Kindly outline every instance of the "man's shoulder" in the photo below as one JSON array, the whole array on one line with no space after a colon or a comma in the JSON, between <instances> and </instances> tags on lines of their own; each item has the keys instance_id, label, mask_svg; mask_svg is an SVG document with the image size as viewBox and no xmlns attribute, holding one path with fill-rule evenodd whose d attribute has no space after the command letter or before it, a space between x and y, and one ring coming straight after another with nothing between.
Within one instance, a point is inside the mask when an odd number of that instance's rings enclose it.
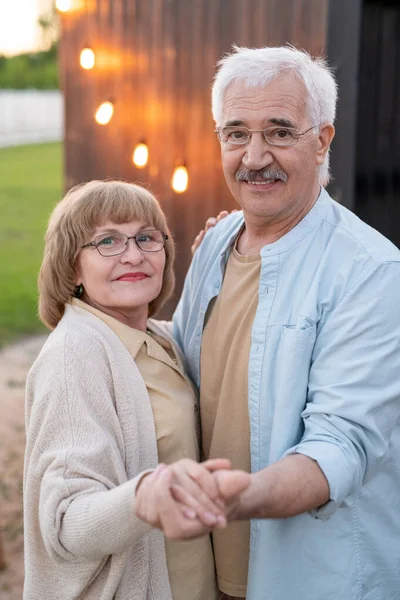
<instances>
[{"instance_id":1,"label":"man's shoulder","mask_svg":"<svg viewBox=\"0 0 400 600\"><path fill-rule=\"evenodd\" d=\"M241 228L244 222L243 214L242 210L228 215L220 221L213 227L208 230L199 248L195 254L204 259L208 258L210 254L214 255L222 252L229 247Z\"/></svg>"},{"instance_id":2,"label":"man's shoulder","mask_svg":"<svg viewBox=\"0 0 400 600\"><path fill-rule=\"evenodd\" d=\"M400 250L387 238L382 234L362 220L357 215L347 208L341 205L327 195L328 197L321 212L321 218L331 241L335 241L333 247L337 246L344 250L357 249L359 253L363 254L373 262L377 264L387 262L400 262Z\"/></svg>"}]
</instances>

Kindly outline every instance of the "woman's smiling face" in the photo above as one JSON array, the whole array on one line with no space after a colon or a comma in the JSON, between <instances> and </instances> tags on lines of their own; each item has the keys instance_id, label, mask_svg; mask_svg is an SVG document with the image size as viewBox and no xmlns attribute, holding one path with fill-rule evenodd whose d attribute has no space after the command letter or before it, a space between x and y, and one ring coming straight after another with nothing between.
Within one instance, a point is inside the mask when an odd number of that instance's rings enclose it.
<instances>
[{"instance_id":1,"label":"woman's smiling face","mask_svg":"<svg viewBox=\"0 0 400 600\"><path fill-rule=\"evenodd\" d=\"M165 248L159 251L147 252L140 250L134 239L130 239L123 253L113 256L102 256L95 247L91 246L81 249L76 262L76 285L82 284L84 289L82 300L88 304L132 327L143 329L147 320L149 303L155 299L161 292L165 262ZM138 221L133 221L128 223L118 224L107 222L96 227L88 243L101 235L119 233L131 237L141 232L153 229L153 227Z\"/></svg>"}]
</instances>

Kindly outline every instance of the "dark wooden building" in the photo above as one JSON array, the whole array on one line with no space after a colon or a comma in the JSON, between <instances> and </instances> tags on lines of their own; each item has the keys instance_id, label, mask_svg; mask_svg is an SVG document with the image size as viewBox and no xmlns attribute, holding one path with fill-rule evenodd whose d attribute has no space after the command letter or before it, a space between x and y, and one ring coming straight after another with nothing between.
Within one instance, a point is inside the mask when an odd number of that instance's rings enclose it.
<instances>
[{"instance_id":1,"label":"dark wooden building","mask_svg":"<svg viewBox=\"0 0 400 600\"><path fill-rule=\"evenodd\" d=\"M146 185L156 194L166 212L178 246L177 267L178 295L190 260L190 244L207 217L235 204L224 182L210 108L210 88L217 60L235 44L253 47L291 43L316 55L323 54L336 69L340 90L337 131L332 154L332 170L335 178L330 191L336 198L400 245L399 173L400 165L400 72L400 5L394 0L70 0L70 9L62 15L62 76L66 102L65 184L67 188L88 179L117 177ZM186 192L178 194L171 187L172 172L177 165L186 165L190 183ZM93 117L97 107L106 100L114 104L114 114L108 125L99 125ZM135 167L132 161L133 150L139 142L146 142L150 158L144 168ZM84 47L94 50L95 67L88 70L80 68L80 53Z\"/></svg>"}]
</instances>

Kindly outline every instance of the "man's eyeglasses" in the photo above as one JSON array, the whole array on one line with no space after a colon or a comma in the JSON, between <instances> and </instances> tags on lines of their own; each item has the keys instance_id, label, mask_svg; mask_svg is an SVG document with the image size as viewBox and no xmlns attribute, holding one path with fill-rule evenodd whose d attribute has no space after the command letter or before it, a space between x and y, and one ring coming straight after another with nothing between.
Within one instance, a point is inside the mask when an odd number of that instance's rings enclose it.
<instances>
[{"instance_id":1,"label":"man's eyeglasses","mask_svg":"<svg viewBox=\"0 0 400 600\"><path fill-rule=\"evenodd\" d=\"M294 128L277 126L271 126L261 130L253 130L245 127L231 126L227 126L225 127L218 127L215 131L222 143L232 145L245 145L250 141L252 133L262 133L265 141L269 144L274 146L283 147L291 146L297 143L298 139L313 129L314 129L314 125L302 133Z\"/></svg>"},{"instance_id":2,"label":"man's eyeglasses","mask_svg":"<svg viewBox=\"0 0 400 600\"><path fill-rule=\"evenodd\" d=\"M127 250L129 240L133 239L140 250L144 252L156 252L161 251L168 237L164 232L157 230L142 231L133 236L128 236L121 233L105 233L95 237L94 240L82 246L82 248L95 247L102 256L107 257L118 255L123 253Z\"/></svg>"}]
</instances>

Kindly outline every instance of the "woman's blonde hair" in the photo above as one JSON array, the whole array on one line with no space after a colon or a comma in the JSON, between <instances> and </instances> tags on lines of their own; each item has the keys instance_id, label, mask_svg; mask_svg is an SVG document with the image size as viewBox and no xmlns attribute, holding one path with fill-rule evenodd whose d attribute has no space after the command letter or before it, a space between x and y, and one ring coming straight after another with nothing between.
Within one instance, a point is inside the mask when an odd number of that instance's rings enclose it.
<instances>
[{"instance_id":1,"label":"woman's blonde hair","mask_svg":"<svg viewBox=\"0 0 400 600\"><path fill-rule=\"evenodd\" d=\"M165 245L166 259L161 292L149 305L149 317L158 311L173 292L175 281L173 266L175 252L174 243L167 225L166 218L158 202L150 192L140 186L121 181L92 181L73 187L56 206L50 218L45 238L44 256L38 279L39 295L39 317L49 329L54 329L64 314L64 307L74 294L76 283L76 260L83 244L88 242L96 227L108 222L121 224L136 220L162 231L168 235Z\"/></svg>"}]
</instances>

